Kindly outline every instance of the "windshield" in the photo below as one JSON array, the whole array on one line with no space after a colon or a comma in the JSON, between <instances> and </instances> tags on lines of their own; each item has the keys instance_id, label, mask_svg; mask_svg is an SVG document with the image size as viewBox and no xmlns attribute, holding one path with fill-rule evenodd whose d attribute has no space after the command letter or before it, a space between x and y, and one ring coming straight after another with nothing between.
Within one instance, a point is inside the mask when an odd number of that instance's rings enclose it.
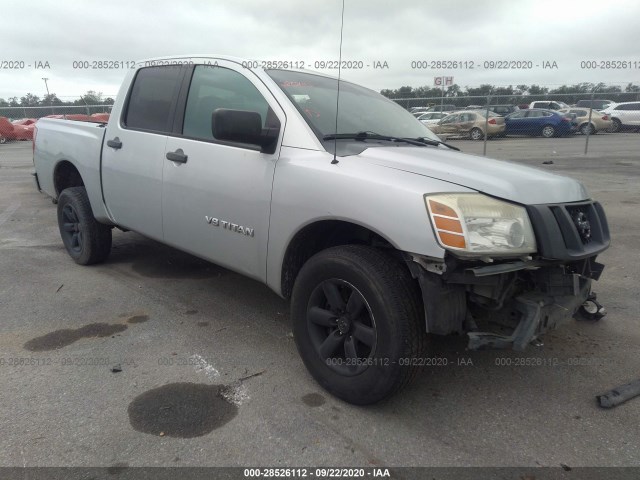
<instances>
[{"instance_id":1,"label":"windshield","mask_svg":"<svg viewBox=\"0 0 640 480\"><path fill-rule=\"evenodd\" d=\"M380 135L395 137L414 138L424 137L434 140L440 139L411 114L396 103L373 91L341 80L339 99L339 115L337 125L337 134L349 134L361 132L374 132ZM329 78L313 74L281 70L267 70L267 72L296 106L321 141L324 136L336 134L336 111L337 79Z\"/></svg>"}]
</instances>

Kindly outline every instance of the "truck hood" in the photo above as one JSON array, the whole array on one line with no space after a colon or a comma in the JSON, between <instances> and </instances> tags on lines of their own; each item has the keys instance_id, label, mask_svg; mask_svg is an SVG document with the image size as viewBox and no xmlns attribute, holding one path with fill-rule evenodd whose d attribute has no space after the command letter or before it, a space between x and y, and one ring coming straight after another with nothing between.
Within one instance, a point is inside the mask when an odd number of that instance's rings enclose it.
<instances>
[{"instance_id":1,"label":"truck hood","mask_svg":"<svg viewBox=\"0 0 640 480\"><path fill-rule=\"evenodd\" d=\"M587 189L578 181L568 177L506 161L496 160L480 156L465 154L443 148L421 147L377 147L366 149L357 156L359 161L365 161L382 167L395 169L433 178L469 188L487 194L522 204L536 204L574 202L589 199Z\"/></svg>"}]
</instances>

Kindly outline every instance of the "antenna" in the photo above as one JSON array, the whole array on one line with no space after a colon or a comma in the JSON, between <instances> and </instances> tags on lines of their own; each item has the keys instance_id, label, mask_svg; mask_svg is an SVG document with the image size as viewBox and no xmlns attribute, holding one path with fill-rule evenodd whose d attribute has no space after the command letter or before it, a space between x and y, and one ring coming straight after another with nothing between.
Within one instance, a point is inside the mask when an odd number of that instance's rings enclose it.
<instances>
[{"instance_id":1,"label":"antenna","mask_svg":"<svg viewBox=\"0 0 640 480\"><path fill-rule=\"evenodd\" d=\"M338 124L339 102L340 85L341 71L341 62L342 48L343 38L344 16L345 0L342 0L341 26L340 35L339 57L338 70L337 96L336 99L336 116L335 125L334 148L334 157L331 164L336 164L339 162L336 157L337 153L337 144Z\"/></svg>"}]
</instances>

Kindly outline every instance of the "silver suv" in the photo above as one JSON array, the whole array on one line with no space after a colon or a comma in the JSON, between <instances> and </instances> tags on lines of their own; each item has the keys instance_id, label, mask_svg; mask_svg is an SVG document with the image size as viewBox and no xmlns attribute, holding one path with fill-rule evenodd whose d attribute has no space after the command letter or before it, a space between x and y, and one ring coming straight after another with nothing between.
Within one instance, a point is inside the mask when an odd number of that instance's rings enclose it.
<instances>
[{"instance_id":1,"label":"silver suv","mask_svg":"<svg viewBox=\"0 0 640 480\"><path fill-rule=\"evenodd\" d=\"M612 121L611 130L613 132L618 132L624 129L633 128L640 128L640 101L628 102L615 103L608 106L603 112L611 116Z\"/></svg>"},{"instance_id":2,"label":"silver suv","mask_svg":"<svg viewBox=\"0 0 640 480\"><path fill-rule=\"evenodd\" d=\"M552 110L559 110L565 108L569 108L569 105L563 102L559 101L550 101L544 100L546 101L535 101L530 103L529 108L531 109L536 108Z\"/></svg>"}]
</instances>

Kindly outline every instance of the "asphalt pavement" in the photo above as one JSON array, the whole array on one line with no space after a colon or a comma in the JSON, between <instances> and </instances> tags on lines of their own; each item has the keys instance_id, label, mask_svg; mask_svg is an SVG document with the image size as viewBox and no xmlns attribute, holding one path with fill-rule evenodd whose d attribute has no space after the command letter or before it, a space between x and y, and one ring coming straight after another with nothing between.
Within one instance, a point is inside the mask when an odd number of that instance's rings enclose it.
<instances>
[{"instance_id":1,"label":"asphalt pavement","mask_svg":"<svg viewBox=\"0 0 640 480\"><path fill-rule=\"evenodd\" d=\"M640 235L640 134L595 135L590 141L591 153L583 157L584 137L541 139L529 138L491 140L488 144L490 154L579 178L606 209L612 233L612 247L599 258L607 267L594 289L609 313L601 322L570 322L544 337L544 345L521 352L467 351L465 338L453 337L433 340L430 354L440 365L426 368L412 386L383 404L358 408L331 397L314 382L299 359L292 337L287 303L261 284L133 233L115 231L113 253L105 264L88 267L76 266L63 248L56 221L56 208L49 198L35 190L30 141L0 146L0 466L97 466L123 468L130 466L561 466L640 466L640 397L607 411L596 406L596 395L640 377L640 258L638 239ZM482 153L482 142L451 141L470 153Z\"/></svg>"}]
</instances>

